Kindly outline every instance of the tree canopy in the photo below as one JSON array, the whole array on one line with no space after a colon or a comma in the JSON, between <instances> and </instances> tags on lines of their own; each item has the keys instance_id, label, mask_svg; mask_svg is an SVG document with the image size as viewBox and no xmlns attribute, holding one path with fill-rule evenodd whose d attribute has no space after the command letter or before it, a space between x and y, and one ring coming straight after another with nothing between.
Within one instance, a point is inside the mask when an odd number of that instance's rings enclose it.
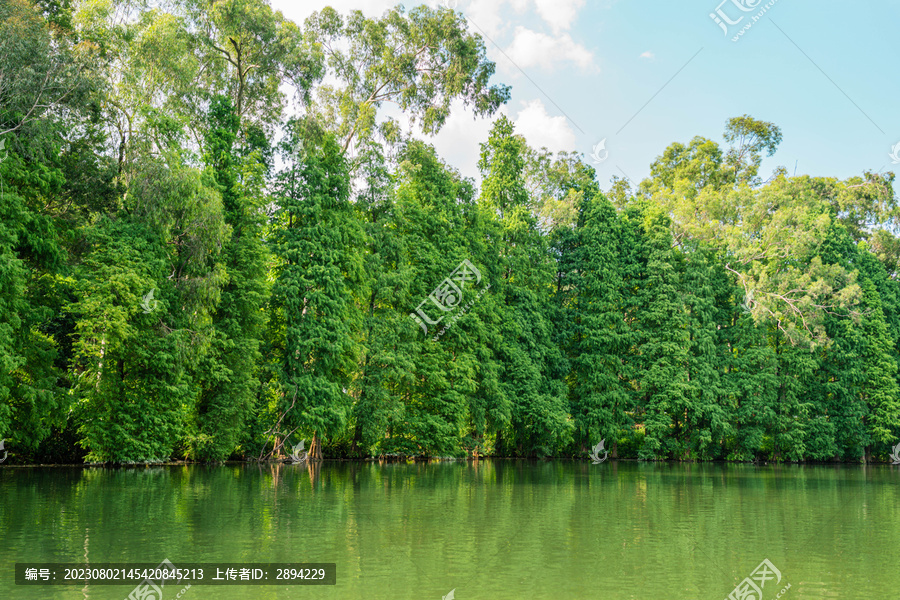
<instances>
[{"instance_id":1,"label":"tree canopy","mask_svg":"<svg viewBox=\"0 0 900 600\"><path fill-rule=\"evenodd\" d=\"M445 8L390 9L377 18L325 8L298 25L261 0L171 0L149 4L107 0L44 3L10 0L0 4L0 434L13 461L153 462L174 459L213 461L284 456L286 444L309 441L309 458L386 456L582 456L604 439L613 456L655 460L880 460L900 437L900 308L898 210L892 175L867 172L847 180L759 171L783 139L778 125L745 115L727 120L720 142L702 135L663 148L637 187L616 179L605 191L582 155L530 147L507 116L498 116L478 152L481 182L465 178L426 141L460 104L489 119L509 97L509 87L494 81L494 64L461 15ZM389 102L418 128L409 136L384 109Z\"/></svg>"}]
</instances>

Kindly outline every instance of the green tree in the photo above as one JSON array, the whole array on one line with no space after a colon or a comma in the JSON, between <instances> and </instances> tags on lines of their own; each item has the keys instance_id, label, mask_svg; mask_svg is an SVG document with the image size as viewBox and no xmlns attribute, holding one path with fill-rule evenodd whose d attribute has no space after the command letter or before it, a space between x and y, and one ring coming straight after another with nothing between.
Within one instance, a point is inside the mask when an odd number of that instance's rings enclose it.
<instances>
[{"instance_id":1,"label":"green tree","mask_svg":"<svg viewBox=\"0 0 900 600\"><path fill-rule=\"evenodd\" d=\"M562 287L571 290L571 297L563 307L563 323L568 324L567 347L572 363L570 382L570 409L577 433L576 439L582 453L602 439L608 440L611 453L614 458L618 456L618 440L629 421L631 390L624 368L633 344L630 328L626 322L623 294L627 293L620 256L623 239L620 221L611 203L598 193L582 204L574 245L566 256L561 257Z\"/></svg>"},{"instance_id":2,"label":"green tree","mask_svg":"<svg viewBox=\"0 0 900 600\"><path fill-rule=\"evenodd\" d=\"M688 352L689 343L681 294L679 256L673 248L668 219L658 207L646 206L643 211L642 235L642 274L634 315L639 372L637 384L639 389L638 412L643 422L645 437L639 453L641 458L660 458L672 454L678 457L685 456L689 449L684 440L687 432L686 413L689 409L689 394L687 378Z\"/></svg>"},{"instance_id":3,"label":"green tree","mask_svg":"<svg viewBox=\"0 0 900 600\"><path fill-rule=\"evenodd\" d=\"M496 357L500 365L500 387L512 406L510 425L497 447L520 455L549 454L570 439L572 427L568 413L566 384L552 367L562 360L561 350L554 342L552 330L553 318L551 296L556 269L549 252L549 241L540 231L537 219L532 210L533 203L524 184L523 177L528 151L524 138L515 134L513 123L501 116L495 123L487 143L483 143L479 167L484 175L480 203L497 215L500 271L496 292L504 304L501 344Z\"/></svg>"},{"instance_id":4,"label":"green tree","mask_svg":"<svg viewBox=\"0 0 900 600\"><path fill-rule=\"evenodd\" d=\"M406 13L402 7L392 9L380 18L368 19L359 11L353 11L346 20L331 8L326 8L307 19L304 33L325 56L329 74L337 79L338 85L323 84L318 87L319 101L316 107L324 122L334 123L345 152L355 139L370 137L376 129L378 108L391 101L418 123L424 133L435 133L442 127L449 115L451 104L458 99L482 116L490 115L509 98L509 87L488 84L495 67L486 57L486 50L480 36L469 33L465 18L452 10L430 8L422 5ZM393 129L389 124L384 134Z\"/></svg>"},{"instance_id":5,"label":"green tree","mask_svg":"<svg viewBox=\"0 0 900 600\"><path fill-rule=\"evenodd\" d=\"M362 279L363 232L349 198L350 181L346 162L334 137L326 134L320 141L303 136L302 122L293 121L288 124L288 137L282 145L282 153L287 166L278 176L279 225L275 233L276 277L271 304L278 316L274 324L281 343L281 360L279 413L283 414L283 426L313 436L308 456L320 460L323 441L342 433L347 424L350 398L347 394L358 353L360 318L358 301Z\"/></svg>"},{"instance_id":6,"label":"green tree","mask_svg":"<svg viewBox=\"0 0 900 600\"><path fill-rule=\"evenodd\" d=\"M239 128L239 119L228 97L218 96L210 109L205 160L221 193L225 222L231 229L231 236L222 248L222 260L227 276L213 318L214 331L211 337L209 352L200 363L199 368L202 385L196 408L196 430L188 441L189 456L203 460L223 460L234 452L244 433L244 425L260 387L257 375L260 357L259 348L264 326L263 308L268 291L265 281L267 254L262 238L263 218L260 210L263 198L260 192L258 155L242 160L237 155L236 141Z\"/></svg>"},{"instance_id":7,"label":"green tree","mask_svg":"<svg viewBox=\"0 0 900 600\"><path fill-rule=\"evenodd\" d=\"M762 159L761 152L765 151L767 156L772 156L776 151L782 139L781 129L772 123L757 120L748 115L729 119L724 134L724 139L732 145L725 157L725 164L731 173L731 179L736 183L747 183L754 184L759 182L757 175Z\"/></svg>"}]
</instances>

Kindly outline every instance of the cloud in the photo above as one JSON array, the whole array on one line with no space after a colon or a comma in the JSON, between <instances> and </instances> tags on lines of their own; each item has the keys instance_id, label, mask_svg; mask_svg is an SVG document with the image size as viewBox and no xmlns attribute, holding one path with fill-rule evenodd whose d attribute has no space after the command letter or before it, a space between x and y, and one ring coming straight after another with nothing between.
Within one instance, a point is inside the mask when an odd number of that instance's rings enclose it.
<instances>
[{"instance_id":1,"label":"cloud","mask_svg":"<svg viewBox=\"0 0 900 600\"><path fill-rule=\"evenodd\" d=\"M524 69L535 66L551 69L559 62L573 62L584 71L594 68L594 54L582 45L574 41L568 33L555 37L520 26L516 30L512 44L506 50L506 54L520 68Z\"/></svg>"},{"instance_id":2,"label":"cloud","mask_svg":"<svg viewBox=\"0 0 900 600\"><path fill-rule=\"evenodd\" d=\"M520 109L517 114L511 116L509 107L503 105L492 118L473 118L473 113L469 110L465 109L461 101L456 101L451 108L451 114L441 131L435 137L425 136L415 131L413 135L434 145L438 153L446 162L459 170L461 174L480 182L480 175L477 165L480 155L480 144L487 141L495 119L503 115L509 116L515 125L515 131L526 139L531 147L538 149L545 147L554 152L573 151L576 147L576 136L565 116L551 116L540 99L520 103Z\"/></svg>"},{"instance_id":3,"label":"cloud","mask_svg":"<svg viewBox=\"0 0 900 600\"><path fill-rule=\"evenodd\" d=\"M544 147L554 152L567 151L574 151L576 143L576 136L565 116L550 116L541 100L536 99L526 102L522 102L523 107L515 118L516 131L525 137L531 146L538 149Z\"/></svg>"},{"instance_id":4,"label":"cloud","mask_svg":"<svg viewBox=\"0 0 900 600\"><path fill-rule=\"evenodd\" d=\"M651 59L655 58L655 54L650 51L646 51L639 56L641 58Z\"/></svg>"},{"instance_id":5,"label":"cloud","mask_svg":"<svg viewBox=\"0 0 900 600\"><path fill-rule=\"evenodd\" d=\"M522 14L528 9L530 0L473 0L466 5L460 4L459 8L470 21L476 26L475 31L479 28L491 37L495 37L507 29L510 21L510 8L517 14Z\"/></svg>"},{"instance_id":6,"label":"cloud","mask_svg":"<svg viewBox=\"0 0 900 600\"><path fill-rule=\"evenodd\" d=\"M425 140L434 145L438 153L446 162L459 170L462 175L480 181L480 175L477 165L480 155L480 143L487 142L494 118L507 113L507 109L504 105L493 118L475 117L473 113L465 108L461 100L457 100L452 104L450 115L441 131L434 137L425 136L418 132L414 133L415 137Z\"/></svg>"},{"instance_id":7,"label":"cloud","mask_svg":"<svg viewBox=\"0 0 900 600\"><path fill-rule=\"evenodd\" d=\"M541 18L553 29L554 33L558 33L564 30L568 30L571 26L585 2L584 0L535 0L536 9Z\"/></svg>"}]
</instances>

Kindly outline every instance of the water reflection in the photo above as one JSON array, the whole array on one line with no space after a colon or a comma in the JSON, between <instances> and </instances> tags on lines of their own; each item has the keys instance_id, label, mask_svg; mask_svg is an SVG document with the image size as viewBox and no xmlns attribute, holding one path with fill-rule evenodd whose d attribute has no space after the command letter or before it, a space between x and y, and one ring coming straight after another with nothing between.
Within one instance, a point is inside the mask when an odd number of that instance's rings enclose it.
<instances>
[{"instance_id":1,"label":"water reflection","mask_svg":"<svg viewBox=\"0 0 900 600\"><path fill-rule=\"evenodd\" d=\"M4 534L0 558L7 566L18 561L115 562L312 561L338 563L338 586L314 589L193 587L189 596L199 598L291 598L301 594L317 598L440 598L454 588L456 598L723 598L765 558L778 567L795 598L886 597L900 586L892 551L900 535L900 469L893 467L604 462L481 460L407 463L273 463L240 465L115 468L0 468L0 521ZM118 587L16 589L9 574L0 579L0 598L124 598L130 590Z\"/></svg>"}]
</instances>

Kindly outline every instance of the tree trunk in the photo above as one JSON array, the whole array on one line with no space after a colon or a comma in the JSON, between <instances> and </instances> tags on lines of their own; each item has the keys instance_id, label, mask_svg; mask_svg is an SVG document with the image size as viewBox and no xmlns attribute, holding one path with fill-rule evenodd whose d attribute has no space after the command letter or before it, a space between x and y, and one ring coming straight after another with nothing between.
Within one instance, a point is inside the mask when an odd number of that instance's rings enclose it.
<instances>
[{"instance_id":1,"label":"tree trunk","mask_svg":"<svg viewBox=\"0 0 900 600\"><path fill-rule=\"evenodd\" d=\"M321 444L317 434L314 433L308 453L308 461L321 461L322 459Z\"/></svg>"},{"instance_id":2,"label":"tree trunk","mask_svg":"<svg viewBox=\"0 0 900 600\"><path fill-rule=\"evenodd\" d=\"M350 453L351 457L357 458L359 453L359 442L361 442L362 433L361 432L361 426L358 422L354 429L354 433L353 438L351 444Z\"/></svg>"}]
</instances>

